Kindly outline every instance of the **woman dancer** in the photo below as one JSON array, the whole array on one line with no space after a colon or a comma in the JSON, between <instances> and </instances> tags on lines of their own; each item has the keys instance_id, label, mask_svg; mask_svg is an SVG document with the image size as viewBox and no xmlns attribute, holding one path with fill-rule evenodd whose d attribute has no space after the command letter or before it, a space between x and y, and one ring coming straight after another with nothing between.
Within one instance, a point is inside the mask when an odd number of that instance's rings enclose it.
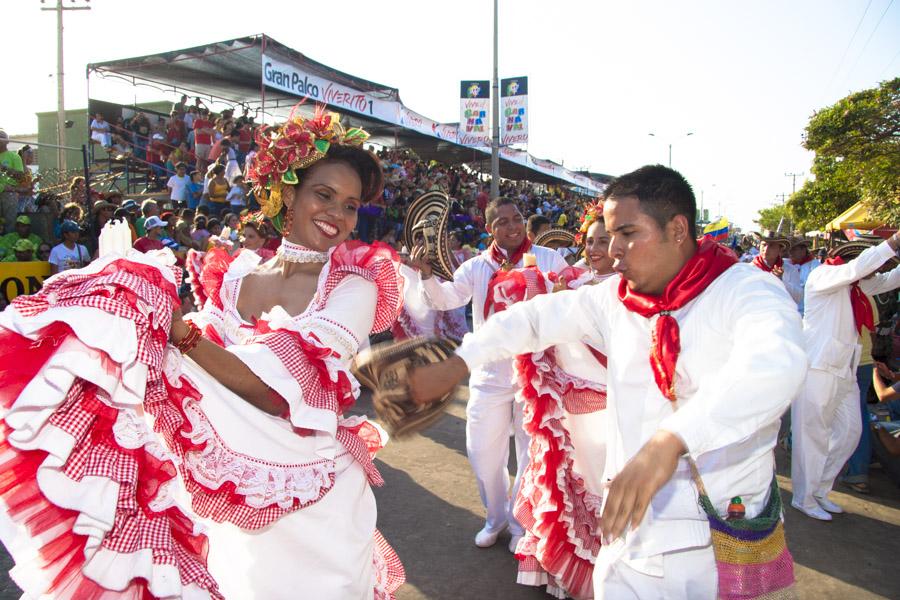
<instances>
[{"instance_id":1,"label":"woman dancer","mask_svg":"<svg viewBox=\"0 0 900 600\"><path fill-rule=\"evenodd\" d=\"M175 307L176 279L162 250L158 255L107 255L84 269L67 271L47 281L40 294L20 298L0 316L0 391L4 421L0 435L0 535L18 564L10 574L30 597L87 598L298 598L390 598L403 580L402 565L375 528L376 508L370 485L383 483L371 459L385 437L363 418L345 416L358 390L347 366L368 333L389 328L400 306L399 263L390 249L346 241L355 225L357 206L381 193L379 161L358 147L368 136L360 130L342 130L336 116L319 112L311 119L293 117L284 125L259 135L260 150L252 170L263 209L285 236L277 257L264 263L254 252L243 252L229 263L208 264L201 277L209 298L203 310L183 319Z\"/></svg>"},{"instance_id":2,"label":"woman dancer","mask_svg":"<svg viewBox=\"0 0 900 600\"><path fill-rule=\"evenodd\" d=\"M520 384L517 400L525 404L525 426L531 436L530 458L516 502L515 514L527 531L517 547L519 563L518 582L527 585L546 585L548 593L558 598L572 597L581 600L593 597L591 582L594 562L600 546L599 519L605 456L606 398L606 357L601 350L584 344L569 344L516 358L516 369ZM578 237L582 244L587 270L571 266L558 274L549 274L542 288L560 291L598 283L613 274L612 260L607 251L610 239L602 219L602 207L599 203L587 206Z\"/></svg>"}]
</instances>

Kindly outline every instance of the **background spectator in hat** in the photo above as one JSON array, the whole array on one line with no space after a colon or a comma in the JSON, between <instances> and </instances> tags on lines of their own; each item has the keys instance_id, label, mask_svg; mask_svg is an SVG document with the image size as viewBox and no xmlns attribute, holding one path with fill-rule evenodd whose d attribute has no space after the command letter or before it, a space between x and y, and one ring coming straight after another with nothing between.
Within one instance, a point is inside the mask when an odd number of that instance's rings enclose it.
<instances>
[{"instance_id":1,"label":"background spectator in hat","mask_svg":"<svg viewBox=\"0 0 900 600\"><path fill-rule=\"evenodd\" d=\"M15 220L14 231L0 238L0 250L2 250L4 256L8 256L12 254L14 245L21 239L28 240L32 245L32 253L41 244L42 239L31 231L31 219L26 215L19 215Z\"/></svg>"},{"instance_id":2,"label":"background spectator in hat","mask_svg":"<svg viewBox=\"0 0 900 600\"><path fill-rule=\"evenodd\" d=\"M54 225L54 238L58 239L62 238L61 226L64 221L69 220L81 224L84 217L84 211L81 205L75 202L68 202L62 209Z\"/></svg>"},{"instance_id":3,"label":"background spectator in hat","mask_svg":"<svg viewBox=\"0 0 900 600\"><path fill-rule=\"evenodd\" d=\"M111 130L110 124L105 119L103 114L98 112L90 123L91 139L94 142L98 143L104 148L108 148L112 147Z\"/></svg>"},{"instance_id":4,"label":"background spectator in hat","mask_svg":"<svg viewBox=\"0 0 900 600\"><path fill-rule=\"evenodd\" d=\"M149 216L143 223L146 234L135 241L133 247L140 252L145 252L163 249L165 246L161 240L166 224L159 216Z\"/></svg>"},{"instance_id":5,"label":"background spectator in hat","mask_svg":"<svg viewBox=\"0 0 900 600\"><path fill-rule=\"evenodd\" d=\"M104 225L113 217L114 213L118 206L105 200L99 200L93 204L90 227L91 236L98 237Z\"/></svg>"},{"instance_id":6,"label":"background spectator in hat","mask_svg":"<svg viewBox=\"0 0 900 600\"><path fill-rule=\"evenodd\" d=\"M51 275L69 269L82 268L90 262L90 254L85 246L78 243L81 231L79 225L73 221L67 220L61 224L62 239L61 243L53 247L48 258L51 268Z\"/></svg>"},{"instance_id":7,"label":"background spectator in hat","mask_svg":"<svg viewBox=\"0 0 900 600\"><path fill-rule=\"evenodd\" d=\"M15 242L11 249L10 253L1 260L4 262L28 262L36 260L36 254L35 256L36 247L30 240L22 238Z\"/></svg>"},{"instance_id":8,"label":"background spectator in hat","mask_svg":"<svg viewBox=\"0 0 900 600\"><path fill-rule=\"evenodd\" d=\"M7 234L13 232L18 211L18 196L17 189L20 179L24 173L24 166L21 158L16 152L8 150L9 136L4 130L0 130L0 211L4 220L4 229Z\"/></svg>"},{"instance_id":9,"label":"background spectator in hat","mask_svg":"<svg viewBox=\"0 0 900 600\"><path fill-rule=\"evenodd\" d=\"M169 177L167 184L170 194L170 199L175 207L180 207L186 205L186 191L191 179L186 175L187 165L183 162L179 162L175 167L175 174Z\"/></svg>"},{"instance_id":10,"label":"background spectator in hat","mask_svg":"<svg viewBox=\"0 0 900 600\"><path fill-rule=\"evenodd\" d=\"M160 211L158 203L154 200L148 199L141 204L141 216L136 219L135 223L135 227L138 237L144 237L146 232L145 233L144 223L148 218L159 215Z\"/></svg>"}]
</instances>

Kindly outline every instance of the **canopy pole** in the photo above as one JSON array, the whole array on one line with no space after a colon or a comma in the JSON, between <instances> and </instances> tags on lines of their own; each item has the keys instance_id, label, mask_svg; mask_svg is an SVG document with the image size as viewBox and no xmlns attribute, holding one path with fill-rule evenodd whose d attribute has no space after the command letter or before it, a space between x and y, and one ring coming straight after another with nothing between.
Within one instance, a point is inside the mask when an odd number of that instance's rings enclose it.
<instances>
[{"instance_id":1,"label":"canopy pole","mask_svg":"<svg viewBox=\"0 0 900 600\"><path fill-rule=\"evenodd\" d=\"M265 82L264 73L261 73L260 79L261 101L261 106L260 110L261 114L261 124L265 124L265 111L266 101ZM265 54L267 46L267 36L264 34L262 34L262 42L261 46L263 55Z\"/></svg>"}]
</instances>

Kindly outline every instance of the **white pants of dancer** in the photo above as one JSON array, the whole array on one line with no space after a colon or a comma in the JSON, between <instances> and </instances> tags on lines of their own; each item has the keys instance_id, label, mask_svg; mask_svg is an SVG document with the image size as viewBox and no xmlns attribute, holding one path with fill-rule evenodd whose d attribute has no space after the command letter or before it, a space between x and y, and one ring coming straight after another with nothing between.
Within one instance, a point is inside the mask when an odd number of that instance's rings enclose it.
<instances>
[{"instance_id":1,"label":"white pants of dancer","mask_svg":"<svg viewBox=\"0 0 900 600\"><path fill-rule=\"evenodd\" d=\"M529 435L524 431L522 406L515 402L512 385L506 387L484 384L470 385L470 396L467 407L466 444L468 458L475 474L482 501L487 510L486 527L493 532L500 531L508 522L510 531L514 535L523 535L524 529L513 515L514 502L518 492L522 474L528 463ZM516 461L516 475L510 497L508 465L509 453L509 437L512 430L515 435Z\"/></svg>"},{"instance_id":2,"label":"white pants of dancer","mask_svg":"<svg viewBox=\"0 0 900 600\"><path fill-rule=\"evenodd\" d=\"M797 399L793 402L791 411L792 429L792 459L791 472L793 487L793 503L808 509L818 507L815 497L824 498L831 489L838 475L858 444L862 430L859 414L859 391L855 378L842 378L825 371L812 369L808 372L806 381Z\"/></svg>"},{"instance_id":3,"label":"white pants of dancer","mask_svg":"<svg viewBox=\"0 0 900 600\"><path fill-rule=\"evenodd\" d=\"M618 559L605 574L599 570L594 570L594 596L596 600L673 600L716 599L718 589L718 578L713 550L711 545L700 548L694 548L670 552L648 559L659 563L657 567L661 566L661 574L651 575L637 570L624 561Z\"/></svg>"}]
</instances>

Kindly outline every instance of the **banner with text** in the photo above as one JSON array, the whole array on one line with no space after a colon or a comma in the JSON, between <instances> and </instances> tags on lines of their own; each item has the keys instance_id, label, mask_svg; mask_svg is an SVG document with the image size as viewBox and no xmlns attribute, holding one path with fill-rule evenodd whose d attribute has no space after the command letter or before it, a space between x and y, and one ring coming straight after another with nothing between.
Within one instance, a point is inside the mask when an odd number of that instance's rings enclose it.
<instances>
[{"instance_id":1,"label":"banner with text","mask_svg":"<svg viewBox=\"0 0 900 600\"><path fill-rule=\"evenodd\" d=\"M528 137L527 87L528 81L527 77L517 77L501 79L501 98L500 103L501 125L501 141L502 145L519 144L527 144Z\"/></svg>"},{"instance_id":2,"label":"banner with text","mask_svg":"<svg viewBox=\"0 0 900 600\"><path fill-rule=\"evenodd\" d=\"M311 74L296 66L284 63L262 54L263 83L267 86L298 96L307 97L310 101L328 104L338 111L349 111L373 117L392 123L397 123L400 103L377 98L372 95L334 82L316 75Z\"/></svg>"},{"instance_id":3,"label":"banner with text","mask_svg":"<svg viewBox=\"0 0 900 600\"><path fill-rule=\"evenodd\" d=\"M458 135L458 143L465 146L485 146L490 147L491 143L490 116L490 82L486 80L466 80L461 82L460 101L460 121Z\"/></svg>"},{"instance_id":4,"label":"banner with text","mask_svg":"<svg viewBox=\"0 0 900 600\"><path fill-rule=\"evenodd\" d=\"M14 298L20 295L33 294L40 290L45 279L50 276L50 263L38 261L30 262L0 262L0 294L4 303L8 303Z\"/></svg>"}]
</instances>

